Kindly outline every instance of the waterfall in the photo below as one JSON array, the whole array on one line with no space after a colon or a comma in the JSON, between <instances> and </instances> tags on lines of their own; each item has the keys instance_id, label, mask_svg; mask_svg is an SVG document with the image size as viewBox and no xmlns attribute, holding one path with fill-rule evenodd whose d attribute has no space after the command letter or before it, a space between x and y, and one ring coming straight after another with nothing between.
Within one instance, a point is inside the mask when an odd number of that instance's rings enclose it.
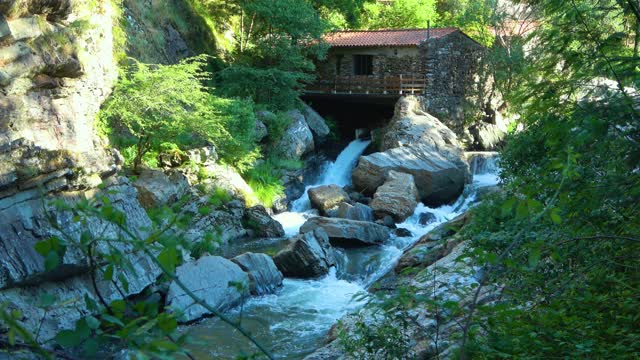
<instances>
[{"instance_id":1,"label":"waterfall","mask_svg":"<svg viewBox=\"0 0 640 360\"><path fill-rule=\"evenodd\" d=\"M358 139L351 142L339 155L334 162L326 164L318 182L307 186L303 195L298 199L293 202L291 207L292 211L279 214L273 217L283 225L287 236L293 236L298 233L299 229L310 216L316 215L311 209L310 203L307 191L311 188L323 185L335 184L341 186L351 185L351 172L357 163L358 159L365 150L371 141Z\"/></svg>"},{"instance_id":2,"label":"waterfall","mask_svg":"<svg viewBox=\"0 0 640 360\"><path fill-rule=\"evenodd\" d=\"M241 309L234 310L238 314L242 313L242 325L246 328L279 359L301 359L322 345L331 326L343 316L364 306L365 300L360 294L366 294L367 287L393 269L404 250L416 243L419 238L441 224L465 212L475 203L478 190L484 187L496 185L498 181L497 157L495 153L473 153L469 159L474 178L454 204L431 208L419 203L411 217L396 226L410 230L413 236L402 238L393 236L384 245L360 248L337 249L336 254L338 265L325 277L309 280L285 279L282 288L275 294L250 299ZM219 320L211 319L193 326L192 336L204 345L192 350L195 355L200 355L204 358L232 358L241 353L249 353L254 350L243 338L229 332L227 326ZM318 183L311 186L334 184L342 186L350 184L351 172L357 161L368 145L370 141L355 140L349 144L333 163L327 164ZM310 209L308 197L306 193L294 203L291 211L274 217L282 223L289 237L297 234L301 225L310 217L318 214ZM424 225L420 223L422 215L430 212L432 221Z\"/></svg>"}]
</instances>

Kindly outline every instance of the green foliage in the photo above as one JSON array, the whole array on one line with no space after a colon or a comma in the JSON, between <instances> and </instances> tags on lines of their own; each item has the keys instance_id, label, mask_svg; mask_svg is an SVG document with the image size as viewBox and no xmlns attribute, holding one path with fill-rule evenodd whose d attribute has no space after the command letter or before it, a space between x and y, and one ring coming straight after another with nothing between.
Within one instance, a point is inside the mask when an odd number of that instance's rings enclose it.
<instances>
[{"instance_id":1,"label":"green foliage","mask_svg":"<svg viewBox=\"0 0 640 360\"><path fill-rule=\"evenodd\" d=\"M165 143L176 142L177 146L184 147L213 142L219 150L222 160L241 169L254 161L259 155L254 136L255 120L251 103L212 96L203 84L210 76L203 68L207 64L203 55L172 65L156 65L152 66L136 62L134 66L122 70L122 74L113 94L104 106L99 116L101 130L111 137L115 146L122 148L126 159L136 169L140 166L148 155L159 151Z\"/></svg>"},{"instance_id":2,"label":"green foliage","mask_svg":"<svg viewBox=\"0 0 640 360\"><path fill-rule=\"evenodd\" d=\"M516 357L521 358L600 358L604 357L633 358L639 353L636 308L640 305L638 297L630 295L640 287L640 268L635 260L640 254L640 225L637 205L640 199L639 153L637 97L632 89L622 89L628 85L637 85L639 67L629 43L622 40L620 30L629 17L622 3L613 1L544 1L539 4L545 25L538 30L536 46L524 69L516 68L514 74L522 78L520 86L512 86L512 99L525 124L524 131L511 135L501 157L502 176L506 184L506 195L479 207L467 235L482 252L473 256L482 263L491 265L490 281L505 284L504 302L479 308L476 322L470 332L473 342L466 350L474 358Z\"/></svg>"},{"instance_id":3,"label":"green foliage","mask_svg":"<svg viewBox=\"0 0 640 360\"><path fill-rule=\"evenodd\" d=\"M325 25L316 11L306 0L280 0L276 2L269 0L254 0L252 1L239 1L234 9L239 14L240 19L233 65L219 73L219 91L226 96L235 97L246 97L273 110L287 110L294 106L305 84L313 79L314 65L312 59L323 59L327 47L320 41Z\"/></svg>"},{"instance_id":4,"label":"green foliage","mask_svg":"<svg viewBox=\"0 0 640 360\"><path fill-rule=\"evenodd\" d=\"M492 46L494 37L490 30L497 23L503 20L504 14L498 13L498 0L439 0L437 10L440 15L439 25L444 26L452 26L461 28L467 34L485 46Z\"/></svg>"},{"instance_id":5,"label":"green foliage","mask_svg":"<svg viewBox=\"0 0 640 360\"><path fill-rule=\"evenodd\" d=\"M363 20L362 24L364 28L370 29L397 28L426 28L429 22L434 25L438 19L435 0L396 0L389 4L378 2L369 2L365 3L364 8Z\"/></svg>"},{"instance_id":6,"label":"green foliage","mask_svg":"<svg viewBox=\"0 0 640 360\"><path fill-rule=\"evenodd\" d=\"M359 27L362 19L363 8L367 0L315 0L311 3L319 13L321 17L328 25L329 29L333 30Z\"/></svg>"},{"instance_id":7,"label":"green foliage","mask_svg":"<svg viewBox=\"0 0 640 360\"><path fill-rule=\"evenodd\" d=\"M275 201L284 194L284 188L282 185L282 176L284 170L296 170L302 168L302 162L293 160L280 159L276 157L272 157L264 161L260 162L253 168L242 174L254 192L261 204L268 208L272 207Z\"/></svg>"},{"instance_id":8,"label":"green foliage","mask_svg":"<svg viewBox=\"0 0 640 360\"><path fill-rule=\"evenodd\" d=\"M210 195L208 202L213 208L217 208L231 201L232 200L232 196L224 189L220 188L215 188L215 190Z\"/></svg>"},{"instance_id":9,"label":"green foliage","mask_svg":"<svg viewBox=\"0 0 640 360\"><path fill-rule=\"evenodd\" d=\"M277 144L284 134L287 128L291 125L292 119L286 112L279 112L277 113L266 113L261 119L268 129L268 140L270 145L274 145Z\"/></svg>"}]
</instances>

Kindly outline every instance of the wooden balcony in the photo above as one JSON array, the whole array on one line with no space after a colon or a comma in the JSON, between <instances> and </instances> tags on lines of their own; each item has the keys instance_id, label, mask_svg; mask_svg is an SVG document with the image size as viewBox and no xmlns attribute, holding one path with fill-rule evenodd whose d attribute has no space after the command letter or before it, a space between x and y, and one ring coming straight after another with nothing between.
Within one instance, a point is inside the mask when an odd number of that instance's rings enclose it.
<instances>
[{"instance_id":1,"label":"wooden balcony","mask_svg":"<svg viewBox=\"0 0 640 360\"><path fill-rule=\"evenodd\" d=\"M386 75L381 77L377 76L337 76L332 79L320 78L313 84L307 86L306 93L311 94L341 94L368 95L399 96L411 94L419 95L425 93L426 81L426 76L421 74L409 74L405 75Z\"/></svg>"}]
</instances>

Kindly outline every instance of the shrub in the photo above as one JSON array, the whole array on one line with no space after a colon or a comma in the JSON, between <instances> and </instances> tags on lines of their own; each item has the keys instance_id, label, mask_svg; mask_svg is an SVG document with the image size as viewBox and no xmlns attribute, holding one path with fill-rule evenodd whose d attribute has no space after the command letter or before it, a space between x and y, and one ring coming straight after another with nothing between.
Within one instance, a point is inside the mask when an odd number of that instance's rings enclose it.
<instances>
[{"instance_id":1,"label":"shrub","mask_svg":"<svg viewBox=\"0 0 640 360\"><path fill-rule=\"evenodd\" d=\"M99 116L100 130L111 137L115 146L123 149L127 159L136 171L149 152L159 151L165 143L171 142L175 149L203 144L210 142L216 145L223 161L242 169L259 157L259 152L254 135L255 121L252 103L243 101L214 97L203 84L211 75L202 69L206 64L206 56L198 56L181 62L175 65L151 65L135 62L133 66L123 69L120 79L112 95L103 108Z\"/></svg>"}]
</instances>

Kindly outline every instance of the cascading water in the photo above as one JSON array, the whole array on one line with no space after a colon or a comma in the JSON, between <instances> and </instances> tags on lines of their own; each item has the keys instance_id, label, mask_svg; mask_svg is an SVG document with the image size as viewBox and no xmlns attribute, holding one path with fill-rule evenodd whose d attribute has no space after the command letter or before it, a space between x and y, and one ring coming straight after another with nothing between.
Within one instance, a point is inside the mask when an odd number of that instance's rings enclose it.
<instances>
[{"instance_id":1,"label":"cascading water","mask_svg":"<svg viewBox=\"0 0 640 360\"><path fill-rule=\"evenodd\" d=\"M336 249L339 265L323 278L311 280L285 279L282 288L275 294L250 299L242 308L234 311L235 316L241 317L243 327L248 330L279 359L300 359L323 345L328 330L341 317L362 307L365 301L355 294L366 292L366 288L392 269L404 250L413 244L422 236L437 226L463 213L475 202L478 189L498 184L497 167L494 154L490 156L472 156L471 164L474 180L454 204L433 208L419 204L412 216L397 226L411 231L412 237L393 237L383 246L360 248ZM256 352L245 338L217 319L211 319L190 327L191 336L200 343L189 350L198 358L232 359L241 354L248 354ZM351 172L359 157L368 145L369 141L355 140L342 152L335 162L328 164L320 181L310 187L327 184L348 185L351 181ZM275 218L282 223L289 236L295 235L306 219L317 214L310 209L308 198L306 194L293 204L291 212L280 214ZM420 225L420 216L431 212L434 220L426 225Z\"/></svg>"}]
</instances>

